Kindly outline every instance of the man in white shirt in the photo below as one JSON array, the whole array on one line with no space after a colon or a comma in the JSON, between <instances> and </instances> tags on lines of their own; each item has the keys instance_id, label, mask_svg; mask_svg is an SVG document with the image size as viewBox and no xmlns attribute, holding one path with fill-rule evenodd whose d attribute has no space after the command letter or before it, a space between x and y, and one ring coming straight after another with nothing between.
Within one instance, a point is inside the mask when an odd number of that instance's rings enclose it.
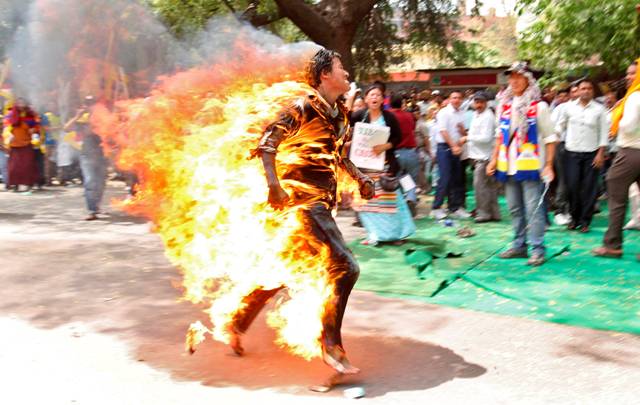
<instances>
[{"instance_id":1,"label":"man in white shirt","mask_svg":"<svg viewBox=\"0 0 640 405\"><path fill-rule=\"evenodd\" d=\"M566 225L570 223L571 217L569 214L569 208L567 190L564 171L565 159L565 149L566 129L562 132L557 134L559 138L555 153L554 164L555 179L550 188L550 198L555 214L554 220L557 225ZM570 88L558 90L555 102L555 108L553 108L551 115L551 119L555 127L569 104L575 101L570 98Z\"/></svg>"},{"instance_id":2,"label":"man in white shirt","mask_svg":"<svg viewBox=\"0 0 640 405\"><path fill-rule=\"evenodd\" d=\"M576 102L568 103L557 123L556 132L561 133L566 131L565 150L565 178L568 192L571 221L568 226L569 230L579 229L583 233L588 232L594 212L598 190L597 185L600 171L604 164L606 148L608 144L608 126L605 107L593 100L595 86L590 80L584 79L578 84L579 98Z\"/></svg>"},{"instance_id":3,"label":"man in white shirt","mask_svg":"<svg viewBox=\"0 0 640 405\"><path fill-rule=\"evenodd\" d=\"M491 161L487 166L487 175L496 175L498 179L505 182L505 192L514 231L514 239L510 248L498 256L505 259L529 257L528 264L534 266L542 265L545 260L544 236L546 223L545 212L543 205L543 181L548 185L554 178L553 161L557 137L553 130L548 103L540 100L541 94L533 74L525 62L517 62L507 71L509 86L502 97L497 113L499 125L496 134L496 143ZM530 244L532 252L530 258L527 251Z\"/></svg>"},{"instance_id":4,"label":"man in white shirt","mask_svg":"<svg viewBox=\"0 0 640 405\"><path fill-rule=\"evenodd\" d=\"M500 213L497 199L499 185L495 178L486 174L486 168L491 158L495 140L495 116L491 110L487 107L488 99L488 95L481 91L474 94L474 111L466 141L467 141L469 158L474 161L474 178L473 182L476 205L476 212L475 223L481 223L500 220Z\"/></svg>"},{"instance_id":5,"label":"man in white shirt","mask_svg":"<svg viewBox=\"0 0 640 405\"><path fill-rule=\"evenodd\" d=\"M454 90L449 97L449 104L438 112L436 120L439 129L436 139L437 145L436 154L440 175L432 208L432 216L437 219L442 219L448 215L442 208L446 196L449 211L454 216L460 218L467 218L471 217L463 208L464 201L463 172L461 158L464 142L462 138L466 136L466 131L464 126L465 118L465 112L461 109L462 93Z\"/></svg>"},{"instance_id":6,"label":"man in white shirt","mask_svg":"<svg viewBox=\"0 0 640 405\"><path fill-rule=\"evenodd\" d=\"M636 74L638 61L636 61L627 68L627 81L629 89L626 96L613 113L611 133L617 133L619 150L607 176L607 190L609 198L609 225L603 240L603 246L593 249L592 252L595 256L612 257L618 258L622 256L622 250L623 236L622 231L628 203L628 189L633 183L640 184L640 77ZM636 257L640 260L640 254Z\"/></svg>"}]
</instances>

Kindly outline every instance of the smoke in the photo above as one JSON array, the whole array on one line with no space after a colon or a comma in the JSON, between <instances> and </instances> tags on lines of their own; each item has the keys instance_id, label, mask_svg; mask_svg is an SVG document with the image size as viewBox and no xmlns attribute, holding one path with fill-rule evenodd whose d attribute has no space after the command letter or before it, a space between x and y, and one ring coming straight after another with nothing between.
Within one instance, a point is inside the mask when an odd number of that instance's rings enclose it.
<instances>
[{"instance_id":1,"label":"smoke","mask_svg":"<svg viewBox=\"0 0 640 405\"><path fill-rule=\"evenodd\" d=\"M273 34L257 30L248 24L240 22L232 16L213 18L206 29L187 42L181 42L174 38L152 12L135 0L33 0L22 15L20 7L24 8L24 1L17 0L6 7L21 23L7 49L7 55L11 61L11 80L15 93L26 98L38 110L55 104L63 116L67 116L85 95L91 95L109 104L119 100L145 96L159 77L198 66L213 66L222 61L232 60L242 54L235 51L239 38L263 55L266 63L271 59L270 55L278 55L278 61L288 58L300 60L303 55L308 55L316 46L309 43L287 44ZM259 70L265 66L255 66Z\"/></svg>"}]
</instances>

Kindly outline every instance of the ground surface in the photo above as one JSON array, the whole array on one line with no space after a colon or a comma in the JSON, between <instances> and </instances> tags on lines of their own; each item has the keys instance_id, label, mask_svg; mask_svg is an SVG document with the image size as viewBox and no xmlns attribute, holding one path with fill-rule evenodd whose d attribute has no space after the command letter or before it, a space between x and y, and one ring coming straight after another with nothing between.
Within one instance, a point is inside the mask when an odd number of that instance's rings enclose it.
<instances>
[{"instance_id":1,"label":"ground surface","mask_svg":"<svg viewBox=\"0 0 640 405\"><path fill-rule=\"evenodd\" d=\"M179 274L164 258L162 244L146 222L108 208L110 215L101 221L85 222L81 188L56 188L31 195L0 192L0 283L4 288L0 300L0 379L3 389L3 404L198 404L272 403L285 404L349 402L343 396L344 389L358 384L366 389L365 403L391 404L460 403L497 404L579 404L594 403L637 404L640 393L640 336L606 332L382 297L362 291L353 292L343 328L346 346L353 362L364 370L362 374L328 394L315 394L305 389L328 373L319 361L308 362L291 356L272 344L273 336L261 317L245 339L247 354L243 359L231 356L227 347L209 340L191 357L184 352L184 334L191 321L204 318L199 307L180 301ZM351 227L352 217L342 215L338 220L348 240L363 235L361 229ZM108 198L123 194L119 183L110 185Z\"/></svg>"}]
</instances>

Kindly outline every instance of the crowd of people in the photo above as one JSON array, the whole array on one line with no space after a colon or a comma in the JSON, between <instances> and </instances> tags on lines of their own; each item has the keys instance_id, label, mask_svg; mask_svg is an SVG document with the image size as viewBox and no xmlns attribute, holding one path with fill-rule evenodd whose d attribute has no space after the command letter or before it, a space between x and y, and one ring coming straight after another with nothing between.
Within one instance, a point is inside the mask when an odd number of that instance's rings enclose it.
<instances>
[{"instance_id":1,"label":"crowd of people","mask_svg":"<svg viewBox=\"0 0 640 405\"><path fill-rule=\"evenodd\" d=\"M376 81L363 91L353 88L344 97L350 112L350 126L360 122L388 127L390 136L386 142L370 146L376 155L385 154L384 170L362 170L375 181L376 193L372 199L352 207L357 213L357 224L365 227L368 235L363 244L401 243L415 232L420 195L434 194L430 215L439 222L448 218L471 219L477 224L502 220L497 196L505 195L514 233L511 247L499 255L503 258L527 258L530 265L541 265L545 259L544 232L551 222L582 233L589 232L593 217L600 209L600 201L607 198L609 210L609 226L602 246L592 252L599 256L620 257L622 253L622 229L640 229L640 189L638 185L640 137L638 118L639 88L635 62L629 66L626 78L628 92L605 89L586 77L564 86L550 86L541 91L528 63L517 62L506 73L508 85L498 89L462 89L443 94L440 90L389 92L383 82ZM88 95L73 117L64 122L52 106L39 113L30 108L26 100L6 98L3 108L3 135L0 144L0 173L6 190L26 193L53 185L84 184L88 220L97 220L106 180L107 164L99 136L91 130L88 117L95 100ZM467 172L472 174L474 210L467 208ZM631 219L625 225L624 221L629 199L632 207ZM411 178L408 186L399 179Z\"/></svg>"},{"instance_id":2,"label":"crowd of people","mask_svg":"<svg viewBox=\"0 0 640 405\"><path fill-rule=\"evenodd\" d=\"M514 237L511 247L500 254L500 258L528 258L528 264L535 266L545 262L544 233L552 221L572 231L588 233L594 216L600 209L600 200L607 199L609 208L609 226L602 245L591 252L597 256L618 257L622 256L622 229L640 229L639 190L640 164L637 160L640 138L637 101L638 93L637 62L632 63L627 70L625 89L616 90L598 84L586 77L567 84L539 88L535 75L527 63L517 62L506 71L508 85L493 92L489 89L452 90L447 96L438 91L387 92L384 83L376 82L363 92L352 92L347 95L347 103L352 109L352 124L362 121L390 127L390 137L386 144L372 146L375 153L385 153L387 166L384 173L373 173L377 186L376 196L364 205L355 205L359 223L366 228L368 236L363 244L374 245L384 242L401 243L415 231L416 202L419 194L435 194L430 215L436 220L473 218L476 224L502 220L497 198L504 193L512 223ZM384 190L385 176L410 176L417 187L409 189ZM467 210L467 173L472 167L474 210ZM624 220L629 199L631 203L631 218L625 225Z\"/></svg>"},{"instance_id":3,"label":"crowd of people","mask_svg":"<svg viewBox=\"0 0 640 405\"><path fill-rule=\"evenodd\" d=\"M85 220L96 220L100 211L100 205L106 184L107 160L104 155L100 137L92 131L89 121L90 111L95 102L91 95L85 98L73 117L63 124L59 115L52 106L39 113L29 106L25 99L19 97L14 100L10 93L6 91L7 96L3 97L2 141L0 143L0 171L5 191L29 193L35 190L42 190L44 186L83 184L88 215Z\"/></svg>"}]
</instances>

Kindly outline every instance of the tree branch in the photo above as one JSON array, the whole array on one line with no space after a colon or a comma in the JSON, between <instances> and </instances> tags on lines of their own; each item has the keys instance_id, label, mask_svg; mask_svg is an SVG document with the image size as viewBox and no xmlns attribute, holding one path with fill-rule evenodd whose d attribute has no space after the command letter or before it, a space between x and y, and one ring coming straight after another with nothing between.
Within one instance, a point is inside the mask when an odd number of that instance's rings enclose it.
<instances>
[{"instance_id":1,"label":"tree branch","mask_svg":"<svg viewBox=\"0 0 640 405\"><path fill-rule=\"evenodd\" d=\"M231 12L235 14L236 12L236 11L232 4L227 0L222 0L223 2Z\"/></svg>"},{"instance_id":2,"label":"tree branch","mask_svg":"<svg viewBox=\"0 0 640 405\"><path fill-rule=\"evenodd\" d=\"M257 8L259 1L252 1L247 8L240 17L240 19L247 21L255 27L259 27L267 25L284 18L284 16L278 8L278 14L274 16L271 16L267 14L261 14L257 12Z\"/></svg>"}]
</instances>

